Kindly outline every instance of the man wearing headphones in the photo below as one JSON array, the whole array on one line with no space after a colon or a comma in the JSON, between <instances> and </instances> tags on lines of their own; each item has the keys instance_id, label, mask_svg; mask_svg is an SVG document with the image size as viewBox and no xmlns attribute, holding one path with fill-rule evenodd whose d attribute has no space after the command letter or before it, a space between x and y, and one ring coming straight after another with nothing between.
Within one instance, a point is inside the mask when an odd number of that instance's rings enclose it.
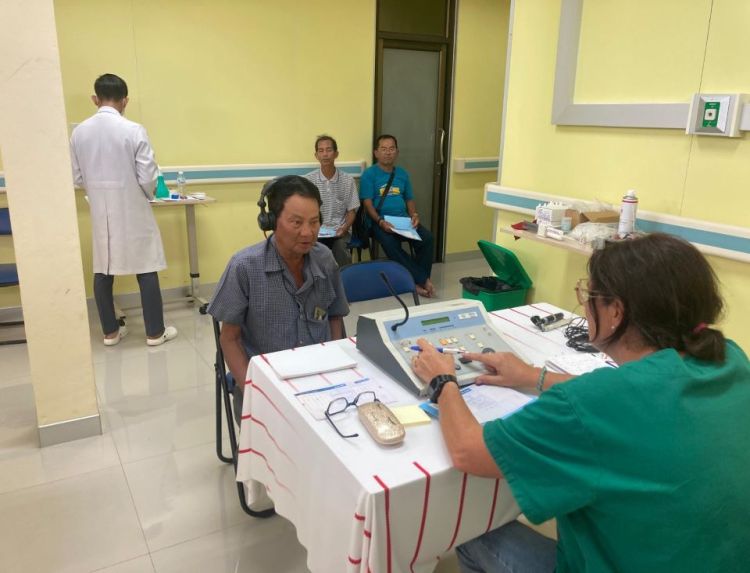
<instances>
[{"instance_id":1,"label":"man wearing headphones","mask_svg":"<svg viewBox=\"0 0 750 573\"><path fill-rule=\"evenodd\" d=\"M266 184L260 194L258 223L263 232L274 231L266 240L241 250L231 258L219 282L208 310L210 314L223 323L219 341L234 381L235 416L239 420L249 358L255 355L344 338L343 318L349 310L338 268L330 250L316 241L321 222L321 196L316 186L303 177L291 175L281 177Z\"/></svg>"}]
</instances>

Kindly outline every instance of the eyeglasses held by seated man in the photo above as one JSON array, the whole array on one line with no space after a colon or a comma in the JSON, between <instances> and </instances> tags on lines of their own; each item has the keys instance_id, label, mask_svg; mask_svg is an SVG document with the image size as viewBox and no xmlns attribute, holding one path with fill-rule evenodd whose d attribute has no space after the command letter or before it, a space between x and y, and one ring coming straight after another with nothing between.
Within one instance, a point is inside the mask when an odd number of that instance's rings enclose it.
<instances>
[{"instance_id":1,"label":"eyeglasses held by seated man","mask_svg":"<svg viewBox=\"0 0 750 573\"><path fill-rule=\"evenodd\" d=\"M344 397L340 397L335 399L330 402L325 412L325 417L333 427L338 434L343 438L349 438L358 437L359 433L349 434L343 434L338 428L331 417L342 413L351 406L357 407L358 405L373 402L378 402L378 399L373 391L366 391L359 394L351 401Z\"/></svg>"}]
</instances>

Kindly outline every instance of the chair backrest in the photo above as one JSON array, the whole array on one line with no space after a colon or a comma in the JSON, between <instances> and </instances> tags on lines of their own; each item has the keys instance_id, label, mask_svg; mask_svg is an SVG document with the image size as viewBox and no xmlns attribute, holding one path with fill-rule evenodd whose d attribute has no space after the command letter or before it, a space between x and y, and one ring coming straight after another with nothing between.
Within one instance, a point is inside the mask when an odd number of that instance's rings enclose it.
<instances>
[{"instance_id":1,"label":"chair backrest","mask_svg":"<svg viewBox=\"0 0 750 573\"><path fill-rule=\"evenodd\" d=\"M0 208L0 235L11 235L12 233L10 219L9 208Z\"/></svg>"},{"instance_id":2,"label":"chair backrest","mask_svg":"<svg viewBox=\"0 0 750 573\"><path fill-rule=\"evenodd\" d=\"M357 302L393 296L379 273L385 273L391 285L397 294L412 293L415 305L419 305L419 299L413 278L407 269L402 265L394 261L388 260L384 261L375 261L363 262L347 265L341 268L341 276L348 302Z\"/></svg>"}]
</instances>

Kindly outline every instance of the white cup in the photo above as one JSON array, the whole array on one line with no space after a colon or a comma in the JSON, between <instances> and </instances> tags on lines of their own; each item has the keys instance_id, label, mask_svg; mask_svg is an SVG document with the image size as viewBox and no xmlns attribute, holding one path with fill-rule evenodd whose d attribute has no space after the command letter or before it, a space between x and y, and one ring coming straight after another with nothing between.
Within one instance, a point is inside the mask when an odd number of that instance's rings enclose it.
<instances>
[{"instance_id":1,"label":"white cup","mask_svg":"<svg viewBox=\"0 0 750 573\"><path fill-rule=\"evenodd\" d=\"M537 235L541 237L546 237L547 233L548 224L546 223L538 223Z\"/></svg>"},{"instance_id":2,"label":"white cup","mask_svg":"<svg viewBox=\"0 0 750 573\"><path fill-rule=\"evenodd\" d=\"M561 217L561 230L565 233L570 232L572 228L572 217L568 216L565 216Z\"/></svg>"}]
</instances>

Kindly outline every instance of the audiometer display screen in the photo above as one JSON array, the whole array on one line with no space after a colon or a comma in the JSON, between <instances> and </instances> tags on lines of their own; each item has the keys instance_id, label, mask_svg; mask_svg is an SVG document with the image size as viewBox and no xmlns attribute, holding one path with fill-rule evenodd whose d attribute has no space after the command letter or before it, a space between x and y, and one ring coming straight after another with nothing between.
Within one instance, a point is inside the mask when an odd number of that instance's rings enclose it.
<instances>
[{"instance_id":1,"label":"audiometer display screen","mask_svg":"<svg viewBox=\"0 0 750 573\"><path fill-rule=\"evenodd\" d=\"M422 326L430 326L450 322L450 316L442 316L444 317L439 317L421 321Z\"/></svg>"}]
</instances>

